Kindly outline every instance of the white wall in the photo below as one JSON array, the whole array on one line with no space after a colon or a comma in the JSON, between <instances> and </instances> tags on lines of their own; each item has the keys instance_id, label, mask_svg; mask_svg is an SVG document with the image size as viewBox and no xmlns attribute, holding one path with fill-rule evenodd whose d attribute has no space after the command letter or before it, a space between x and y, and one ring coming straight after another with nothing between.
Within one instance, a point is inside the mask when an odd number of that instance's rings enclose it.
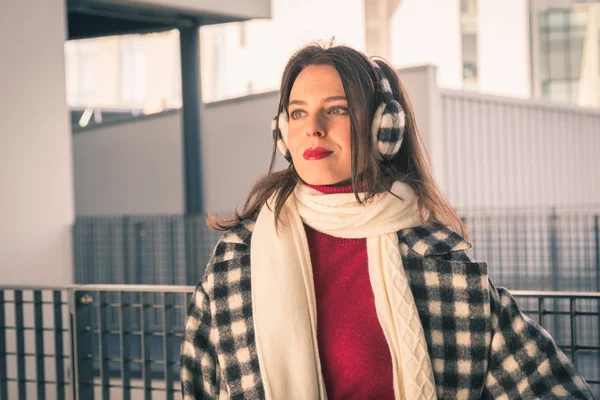
<instances>
[{"instance_id":1,"label":"white wall","mask_svg":"<svg viewBox=\"0 0 600 400\"><path fill-rule=\"evenodd\" d=\"M479 64L479 92L516 97L530 97L530 63L529 18L526 0L479 0L478 48Z\"/></svg>"},{"instance_id":2,"label":"white wall","mask_svg":"<svg viewBox=\"0 0 600 400\"><path fill-rule=\"evenodd\" d=\"M73 147L74 165L75 208L78 215L164 214L180 214L184 212L181 116L180 112L172 112L158 116L143 118L126 123L106 126L80 131L74 135Z\"/></svg>"},{"instance_id":3,"label":"white wall","mask_svg":"<svg viewBox=\"0 0 600 400\"><path fill-rule=\"evenodd\" d=\"M600 111L536 101L522 100L454 91L442 91L443 131L446 184L444 188L454 206L460 209L530 207L548 209L553 206L567 208L598 207L600 200L600 187L598 183L598 155L600 151Z\"/></svg>"},{"instance_id":4,"label":"white wall","mask_svg":"<svg viewBox=\"0 0 600 400\"><path fill-rule=\"evenodd\" d=\"M65 89L65 74L63 45L66 37L65 2L61 0L21 0L0 3L0 50L2 54L0 65L0 237L0 284L64 284L72 282L71 228L74 217L72 177L72 159L71 136Z\"/></svg>"}]
</instances>

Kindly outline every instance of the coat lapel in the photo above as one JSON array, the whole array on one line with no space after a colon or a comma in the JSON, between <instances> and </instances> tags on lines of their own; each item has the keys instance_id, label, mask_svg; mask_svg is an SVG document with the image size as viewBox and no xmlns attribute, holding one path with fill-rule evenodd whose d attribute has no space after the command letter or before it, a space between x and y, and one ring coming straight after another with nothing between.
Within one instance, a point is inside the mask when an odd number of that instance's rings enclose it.
<instances>
[{"instance_id":1,"label":"coat lapel","mask_svg":"<svg viewBox=\"0 0 600 400\"><path fill-rule=\"evenodd\" d=\"M486 263L470 262L464 251L471 247L470 243L459 235L440 225L427 225L400 231L399 236L405 268L424 330L434 372L438 399L479 399L482 393L487 365L487 353L491 338L489 287Z\"/></svg>"}]
</instances>

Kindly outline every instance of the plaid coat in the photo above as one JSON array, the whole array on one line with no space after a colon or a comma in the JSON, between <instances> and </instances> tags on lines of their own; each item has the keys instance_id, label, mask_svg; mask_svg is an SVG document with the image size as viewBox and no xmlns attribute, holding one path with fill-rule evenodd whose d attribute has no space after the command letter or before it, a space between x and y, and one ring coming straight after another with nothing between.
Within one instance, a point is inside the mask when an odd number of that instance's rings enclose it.
<instances>
[{"instance_id":1,"label":"plaid coat","mask_svg":"<svg viewBox=\"0 0 600 400\"><path fill-rule=\"evenodd\" d=\"M521 313L509 292L503 288L496 288L488 278L486 263L471 261L464 251L471 246L463 238L438 223L398 231L401 254L423 327L433 368L438 399L594 399L588 385L545 330ZM250 243L254 221L248 220L226 233L217 245L202 282L198 284L189 306L184 338L181 349L181 380L184 399L261 399L265 398L256 351L251 300Z\"/></svg>"}]
</instances>

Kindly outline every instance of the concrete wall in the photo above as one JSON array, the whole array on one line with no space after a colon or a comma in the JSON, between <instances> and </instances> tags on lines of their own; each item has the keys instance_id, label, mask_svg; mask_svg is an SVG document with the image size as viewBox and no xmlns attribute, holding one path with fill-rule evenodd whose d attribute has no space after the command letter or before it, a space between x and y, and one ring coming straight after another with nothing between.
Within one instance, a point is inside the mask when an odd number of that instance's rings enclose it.
<instances>
[{"instance_id":1,"label":"concrete wall","mask_svg":"<svg viewBox=\"0 0 600 400\"><path fill-rule=\"evenodd\" d=\"M75 187L76 211L78 215L104 215L184 213L183 156L181 133L181 113L175 112L155 116L128 123L83 130L74 135ZM208 104L201 112L202 135L201 139L204 192L204 203L207 211L230 213L237 202L242 202L255 181L268 170L272 148L270 121L276 111L278 98L276 92ZM279 156L279 167L284 167L287 163Z\"/></svg>"},{"instance_id":2,"label":"concrete wall","mask_svg":"<svg viewBox=\"0 0 600 400\"><path fill-rule=\"evenodd\" d=\"M206 209L212 212L219 212L231 213L236 203L244 201L250 189L259 177L267 173L272 152L272 137L270 123L277 111L278 93L272 92L264 94L209 105L203 113L202 128L202 163L204 170L204 199ZM278 169L287 166L287 162L278 154Z\"/></svg>"},{"instance_id":3,"label":"concrete wall","mask_svg":"<svg viewBox=\"0 0 600 400\"><path fill-rule=\"evenodd\" d=\"M75 208L78 215L164 214L180 214L184 212L181 116L180 112L171 112L156 116L132 120L131 122L106 126L80 131L74 135L73 149L74 163Z\"/></svg>"},{"instance_id":4,"label":"concrete wall","mask_svg":"<svg viewBox=\"0 0 600 400\"><path fill-rule=\"evenodd\" d=\"M65 2L60 0L25 0L0 3L0 47L2 54L0 69L0 219L0 283L5 284L64 284L72 282L71 227L74 219L71 136L65 89L65 73L63 47L66 35Z\"/></svg>"}]
</instances>

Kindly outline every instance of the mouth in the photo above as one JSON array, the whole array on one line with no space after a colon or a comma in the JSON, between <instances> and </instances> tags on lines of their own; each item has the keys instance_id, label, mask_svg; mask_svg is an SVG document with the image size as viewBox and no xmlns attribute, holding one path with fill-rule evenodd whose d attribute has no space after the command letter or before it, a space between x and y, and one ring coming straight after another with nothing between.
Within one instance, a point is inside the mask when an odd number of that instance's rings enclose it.
<instances>
[{"instance_id":1,"label":"mouth","mask_svg":"<svg viewBox=\"0 0 600 400\"><path fill-rule=\"evenodd\" d=\"M315 148L310 148L306 150L303 154L304 159L307 160L319 160L327 157L333 153L333 151L321 147L317 147Z\"/></svg>"}]
</instances>

